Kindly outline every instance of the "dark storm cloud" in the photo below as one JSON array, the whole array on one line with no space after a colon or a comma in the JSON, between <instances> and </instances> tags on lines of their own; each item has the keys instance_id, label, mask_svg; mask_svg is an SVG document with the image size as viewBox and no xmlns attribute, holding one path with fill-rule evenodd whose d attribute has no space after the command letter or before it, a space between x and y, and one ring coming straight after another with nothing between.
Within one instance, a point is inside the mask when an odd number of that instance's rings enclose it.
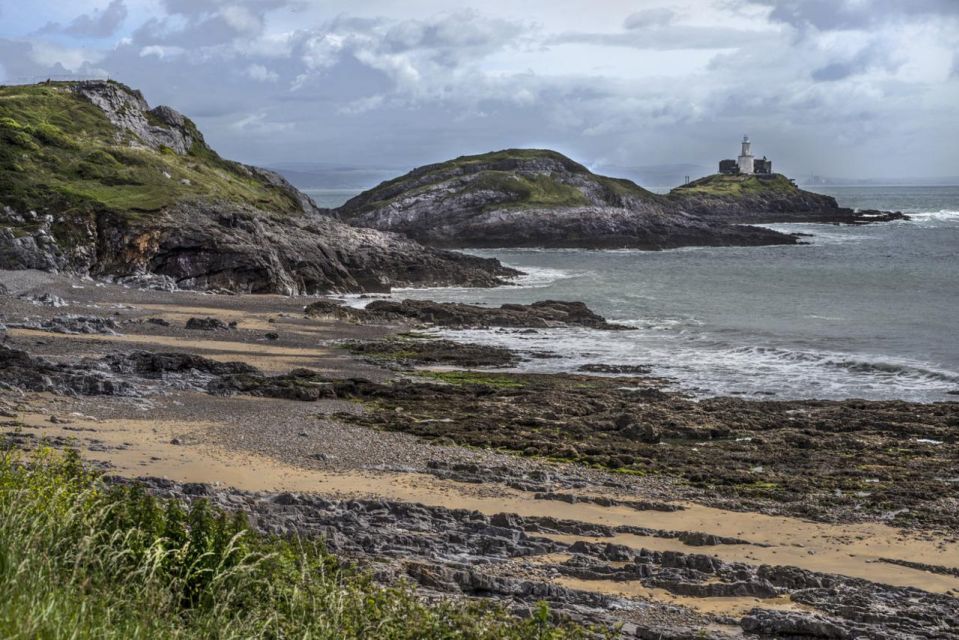
<instances>
[{"instance_id":1,"label":"dark storm cloud","mask_svg":"<svg viewBox=\"0 0 959 640\"><path fill-rule=\"evenodd\" d=\"M623 25L625 29L638 29L653 26L663 26L669 24L675 20L676 16L676 12L667 8L655 8L640 11L629 15L624 21Z\"/></svg>"},{"instance_id":2,"label":"dark storm cloud","mask_svg":"<svg viewBox=\"0 0 959 640\"><path fill-rule=\"evenodd\" d=\"M197 16L222 10L226 8L241 8L252 11L260 15L283 7L300 6L304 3L295 0L162 0L162 5L169 15Z\"/></svg>"},{"instance_id":3,"label":"dark storm cloud","mask_svg":"<svg viewBox=\"0 0 959 640\"><path fill-rule=\"evenodd\" d=\"M98 38L105 38L115 34L127 17L128 13L127 7L122 0L112 0L106 8L95 10L91 13L80 15L64 27L58 23L48 23L39 33L61 33L74 36Z\"/></svg>"},{"instance_id":4,"label":"dark storm cloud","mask_svg":"<svg viewBox=\"0 0 959 640\"><path fill-rule=\"evenodd\" d=\"M833 61L814 69L811 74L813 80L821 82L832 82L845 79L857 75L862 74L874 69L883 69L891 72L897 70L902 63L892 58L888 49L878 44L873 44L863 48L853 55L844 59Z\"/></svg>"},{"instance_id":5,"label":"dark storm cloud","mask_svg":"<svg viewBox=\"0 0 959 640\"><path fill-rule=\"evenodd\" d=\"M919 17L959 17L959 0L746 0L752 4L771 7L770 19L799 28L813 27L820 30L857 29L904 19Z\"/></svg>"},{"instance_id":6,"label":"dark storm cloud","mask_svg":"<svg viewBox=\"0 0 959 640\"><path fill-rule=\"evenodd\" d=\"M65 33L73 35L96 37L106 37L115 33L126 19L128 12L123 0L113 0L105 9L96 11L91 14L81 15L73 21L64 29Z\"/></svg>"},{"instance_id":7,"label":"dark storm cloud","mask_svg":"<svg viewBox=\"0 0 959 640\"><path fill-rule=\"evenodd\" d=\"M749 44L757 44L762 41L768 39L767 35L755 31L735 29L663 24L664 25L651 24L647 26L633 25L628 31L616 33L594 33L572 32L557 35L547 41L551 44L566 44L575 43L634 48L644 50L659 50L664 51L690 49L715 49L734 48Z\"/></svg>"}]
</instances>

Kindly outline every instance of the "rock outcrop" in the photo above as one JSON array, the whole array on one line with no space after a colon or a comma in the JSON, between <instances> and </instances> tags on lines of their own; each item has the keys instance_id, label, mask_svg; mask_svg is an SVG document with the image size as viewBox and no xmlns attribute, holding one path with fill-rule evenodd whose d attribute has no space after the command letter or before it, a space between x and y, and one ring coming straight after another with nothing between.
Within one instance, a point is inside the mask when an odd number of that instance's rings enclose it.
<instances>
[{"instance_id":1,"label":"rock outcrop","mask_svg":"<svg viewBox=\"0 0 959 640\"><path fill-rule=\"evenodd\" d=\"M703 218L737 224L791 222L831 223L838 224L862 224L909 218L902 213L871 210L857 210L841 207L833 197L799 189L791 180L780 174L758 175L717 175L705 177L672 190L668 196L670 202L688 212Z\"/></svg>"},{"instance_id":2,"label":"rock outcrop","mask_svg":"<svg viewBox=\"0 0 959 640\"><path fill-rule=\"evenodd\" d=\"M673 551L659 551L616 544L578 540L569 545L553 538L586 525L576 536L605 537L612 534L591 530L586 522L526 518L509 512L490 516L476 511L383 500L334 500L296 493L247 493L194 483L180 484L161 478L142 478L136 481L151 493L187 502L204 499L225 510L243 512L255 528L269 534L322 538L327 547L341 555L376 567L375 578L386 583L406 579L435 594L488 598L523 608L542 600L558 613L578 621L617 628L616 638L741 638L743 631L758 640L875 638L881 640L939 638L955 640L959 609L955 597L791 567L728 562L711 555ZM703 618L673 606L662 608L654 600L644 601L640 615L632 615L635 605L623 598L557 585L556 575L610 586L627 581L680 596L703 598L754 598L757 606L743 615ZM766 606L766 600L794 605L790 611ZM706 636L702 631L709 622L716 632ZM129 479L111 478L113 482L129 483Z\"/></svg>"},{"instance_id":3,"label":"rock outcrop","mask_svg":"<svg viewBox=\"0 0 959 640\"><path fill-rule=\"evenodd\" d=\"M350 227L329 216L276 173L221 159L207 144L192 121L166 106L150 109L140 93L116 82L86 81L0 88L0 249L0 268L76 272L98 276L126 277L157 273L169 287L291 294L343 291L387 291L391 286L494 285L516 272L494 261L428 248L398 235Z\"/></svg>"},{"instance_id":4,"label":"rock outcrop","mask_svg":"<svg viewBox=\"0 0 959 640\"><path fill-rule=\"evenodd\" d=\"M629 181L597 175L561 154L549 150L512 149L425 166L361 194L334 211L335 215L356 225L387 231L399 231L418 241L437 247L555 247L660 249L689 246L794 244L797 238L765 229L730 225L690 215L670 199L650 192Z\"/></svg>"},{"instance_id":5,"label":"rock outcrop","mask_svg":"<svg viewBox=\"0 0 959 640\"><path fill-rule=\"evenodd\" d=\"M330 316L359 323L404 322L416 322L457 329L496 327L533 328L567 327L574 326L608 330L626 330L630 327L609 322L603 317L591 310L582 302L548 300L535 302L528 305L518 304L505 304L495 308L461 303L443 303L426 300L375 300L362 309L347 308L327 301L319 301L306 307L304 311L308 316Z\"/></svg>"}]
</instances>

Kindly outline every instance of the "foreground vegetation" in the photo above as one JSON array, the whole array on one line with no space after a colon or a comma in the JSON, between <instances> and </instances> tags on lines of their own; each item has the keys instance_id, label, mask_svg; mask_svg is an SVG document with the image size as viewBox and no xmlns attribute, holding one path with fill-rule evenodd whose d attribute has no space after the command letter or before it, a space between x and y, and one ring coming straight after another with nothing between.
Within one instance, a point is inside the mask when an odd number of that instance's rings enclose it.
<instances>
[{"instance_id":1,"label":"foreground vegetation","mask_svg":"<svg viewBox=\"0 0 959 640\"><path fill-rule=\"evenodd\" d=\"M263 536L250 530L243 515L228 515L199 500L187 509L177 501L155 499L138 487L105 485L94 473L84 470L77 455L41 451L26 458L14 452L0 452L0 637L8 639L65 638L83 639L216 638L414 639L429 638L466 640L523 639L559 640L588 637L584 629L551 625L545 605L524 620L483 604L457 602L423 603L410 587L380 587L365 574L344 565L314 542Z\"/></svg>"}]
</instances>

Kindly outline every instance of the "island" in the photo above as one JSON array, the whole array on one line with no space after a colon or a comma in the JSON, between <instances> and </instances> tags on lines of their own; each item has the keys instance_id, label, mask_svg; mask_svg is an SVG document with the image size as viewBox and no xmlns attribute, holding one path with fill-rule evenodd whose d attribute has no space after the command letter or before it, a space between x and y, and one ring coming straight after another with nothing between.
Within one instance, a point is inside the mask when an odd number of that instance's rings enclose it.
<instances>
[{"instance_id":1,"label":"island","mask_svg":"<svg viewBox=\"0 0 959 640\"><path fill-rule=\"evenodd\" d=\"M447 248L514 247L667 249L688 246L743 246L793 244L798 240L793 236L761 228L734 225L689 214L668 197L653 193L628 180L598 175L558 152L542 149L509 149L423 166L354 197L332 213L354 225L399 232L428 245Z\"/></svg>"},{"instance_id":2,"label":"island","mask_svg":"<svg viewBox=\"0 0 959 640\"><path fill-rule=\"evenodd\" d=\"M719 173L694 180L672 190L668 196L671 203L692 214L703 218L735 224L796 223L864 224L909 218L900 212L891 212L872 210L857 210L840 206L833 197L800 189L792 179L772 171L772 161L765 157L757 158L753 157L750 138L744 135L740 154L737 159L727 159L719 161Z\"/></svg>"}]
</instances>

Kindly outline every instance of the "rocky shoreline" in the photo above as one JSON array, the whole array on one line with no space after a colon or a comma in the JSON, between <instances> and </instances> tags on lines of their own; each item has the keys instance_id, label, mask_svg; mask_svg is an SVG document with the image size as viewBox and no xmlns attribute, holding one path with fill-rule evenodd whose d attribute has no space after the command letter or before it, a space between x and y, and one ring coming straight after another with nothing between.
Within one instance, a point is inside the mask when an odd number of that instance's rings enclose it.
<instances>
[{"instance_id":1,"label":"rocky shoreline","mask_svg":"<svg viewBox=\"0 0 959 640\"><path fill-rule=\"evenodd\" d=\"M202 499L245 514L256 527L271 534L322 537L331 550L366 567L385 583L412 581L426 597L493 598L520 612L544 600L558 616L613 628L623 638L909 638L959 638L959 568L954 560L959 522L959 403L760 401L733 398L691 399L639 370L624 371L598 361L578 375L523 374L522 354L411 333L411 326L504 326L541 331L572 324L595 330L618 330L581 304L551 301L499 308L376 300L366 311L278 296L229 296L136 289L34 272L0 272L6 290L0 294L0 436L9 447L70 446L119 482L141 482L154 493L187 501Z\"/></svg>"}]
</instances>

